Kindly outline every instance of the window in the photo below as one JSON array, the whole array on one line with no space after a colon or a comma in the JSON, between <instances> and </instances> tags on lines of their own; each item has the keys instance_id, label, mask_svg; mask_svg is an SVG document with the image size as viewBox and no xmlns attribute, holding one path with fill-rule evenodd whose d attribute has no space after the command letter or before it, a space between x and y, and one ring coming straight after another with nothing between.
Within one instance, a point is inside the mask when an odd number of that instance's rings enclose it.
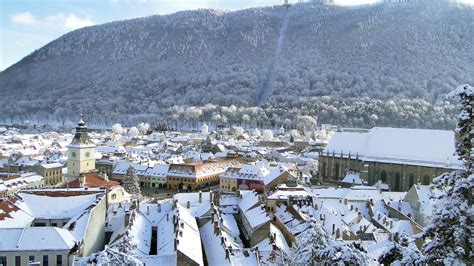
<instances>
[{"instance_id":1,"label":"window","mask_svg":"<svg viewBox=\"0 0 474 266\"><path fill-rule=\"evenodd\" d=\"M57 227L57 223L51 223L52 228L53 227Z\"/></svg>"},{"instance_id":2,"label":"window","mask_svg":"<svg viewBox=\"0 0 474 266\"><path fill-rule=\"evenodd\" d=\"M34 262L35 260L35 256L34 255L30 255L29 258L29 262Z\"/></svg>"},{"instance_id":3,"label":"window","mask_svg":"<svg viewBox=\"0 0 474 266\"><path fill-rule=\"evenodd\" d=\"M422 185L429 185L431 181L429 176L427 175L426 174L423 178L422 183Z\"/></svg>"},{"instance_id":4,"label":"window","mask_svg":"<svg viewBox=\"0 0 474 266\"><path fill-rule=\"evenodd\" d=\"M399 172L396 172L394 182L395 182L394 185L394 190L396 191L400 191L401 187L401 176Z\"/></svg>"},{"instance_id":5,"label":"window","mask_svg":"<svg viewBox=\"0 0 474 266\"><path fill-rule=\"evenodd\" d=\"M7 264L7 260L6 256L0 256L0 266L6 266Z\"/></svg>"},{"instance_id":6,"label":"window","mask_svg":"<svg viewBox=\"0 0 474 266\"><path fill-rule=\"evenodd\" d=\"M383 170L381 173L380 178L380 180L384 183L388 182L387 181L387 175L386 171Z\"/></svg>"},{"instance_id":7,"label":"window","mask_svg":"<svg viewBox=\"0 0 474 266\"><path fill-rule=\"evenodd\" d=\"M21 266L21 256L15 256L15 266Z\"/></svg>"},{"instance_id":8,"label":"window","mask_svg":"<svg viewBox=\"0 0 474 266\"><path fill-rule=\"evenodd\" d=\"M43 266L48 266L49 261L48 260L48 255L43 255Z\"/></svg>"},{"instance_id":9,"label":"window","mask_svg":"<svg viewBox=\"0 0 474 266\"><path fill-rule=\"evenodd\" d=\"M111 198L114 200L116 199L116 194L112 194Z\"/></svg>"},{"instance_id":10,"label":"window","mask_svg":"<svg viewBox=\"0 0 474 266\"><path fill-rule=\"evenodd\" d=\"M62 255L57 255L56 258L57 264L58 266L62 265Z\"/></svg>"}]
</instances>

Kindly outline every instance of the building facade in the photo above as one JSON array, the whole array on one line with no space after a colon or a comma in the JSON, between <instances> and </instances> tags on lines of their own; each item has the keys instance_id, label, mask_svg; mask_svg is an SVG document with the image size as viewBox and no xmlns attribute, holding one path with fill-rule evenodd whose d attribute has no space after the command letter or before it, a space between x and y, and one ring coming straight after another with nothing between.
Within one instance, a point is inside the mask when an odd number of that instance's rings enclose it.
<instances>
[{"instance_id":1,"label":"building facade","mask_svg":"<svg viewBox=\"0 0 474 266\"><path fill-rule=\"evenodd\" d=\"M318 169L319 180L323 182L336 182L341 180L350 169L360 172L360 177L370 186L380 181L389 185L391 191L407 191L415 184L429 185L433 179L443 173L451 171L460 167L460 163L454 156L454 133L449 131L410 129L382 128L374 128L367 133L337 132L329 144L320 155Z\"/></svg>"},{"instance_id":2,"label":"building facade","mask_svg":"<svg viewBox=\"0 0 474 266\"><path fill-rule=\"evenodd\" d=\"M201 188L217 185L219 184L219 176L230 167L236 167L240 165L239 161L235 159L223 159L225 160L220 160L205 162L193 163L171 164L168 171L167 180L167 187L171 189L180 189L197 190Z\"/></svg>"},{"instance_id":3,"label":"building facade","mask_svg":"<svg viewBox=\"0 0 474 266\"><path fill-rule=\"evenodd\" d=\"M53 187L57 185L62 183L63 181L62 169L63 165L59 163L50 163L48 164L40 164L36 167L36 171L42 176L44 177L44 186L47 187Z\"/></svg>"}]
</instances>

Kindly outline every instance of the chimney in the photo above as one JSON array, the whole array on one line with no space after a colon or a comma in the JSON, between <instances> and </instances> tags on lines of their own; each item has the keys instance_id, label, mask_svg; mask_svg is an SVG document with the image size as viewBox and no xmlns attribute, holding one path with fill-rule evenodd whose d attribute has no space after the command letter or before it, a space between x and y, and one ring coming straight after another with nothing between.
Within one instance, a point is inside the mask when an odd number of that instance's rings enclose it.
<instances>
[{"instance_id":1,"label":"chimney","mask_svg":"<svg viewBox=\"0 0 474 266\"><path fill-rule=\"evenodd\" d=\"M229 251L226 247L225 252L225 259L229 259Z\"/></svg>"},{"instance_id":2,"label":"chimney","mask_svg":"<svg viewBox=\"0 0 474 266\"><path fill-rule=\"evenodd\" d=\"M173 211L177 206L177 200L173 200L172 207Z\"/></svg>"},{"instance_id":3,"label":"chimney","mask_svg":"<svg viewBox=\"0 0 474 266\"><path fill-rule=\"evenodd\" d=\"M391 220L390 223L390 229L393 229L393 220Z\"/></svg>"},{"instance_id":4,"label":"chimney","mask_svg":"<svg viewBox=\"0 0 474 266\"><path fill-rule=\"evenodd\" d=\"M191 205L190 206L190 201L187 201L187 208L190 209Z\"/></svg>"},{"instance_id":5,"label":"chimney","mask_svg":"<svg viewBox=\"0 0 474 266\"><path fill-rule=\"evenodd\" d=\"M130 211L126 211L124 217L124 227L127 227L129 223L130 217Z\"/></svg>"},{"instance_id":6,"label":"chimney","mask_svg":"<svg viewBox=\"0 0 474 266\"><path fill-rule=\"evenodd\" d=\"M378 213L377 220L380 220L381 218L381 213Z\"/></svg>"},{"instance_id":7,"label":"chimney","mask_svg":"<svg viewBox=\"0 0 474 266\"><path fill-rule=\"evenodd\" d=\"M199 191L199 202L201 205L202 201L202 191Z\"/></svg>"},{"instance_id":8,"label":"chimney","mask_svg":"<svg viewBox=\"0 0 474 266\"><path fill-rule=\"evenodd\" d=\"M332 224L332 235L336 234L335 233L335 224Z\"/></svg>"},{"instance_id":9,"label":"chimney","mask_svg":"<svg viewBox=\"0 0 474 266\"><path fill-rule=\"evenodd\" d=\"M344 204L347 205L348 203L347 198L344 199Z\"/></svg>"},{"instance_id":10,"label":"chimney","mask_svg":"<svg viewBox=\"0 0 474 266\"><path fill-rule=\"evenodd\" d=\"M160 212L161 212L161 203L158 203L157 206L157 211Z\"/></svg>"},{"instance_id":11,"label":"chimney","mask_svg":"<svg viewBox=\"0 0 474 266\"><path fill-rule=\"evenodd\" d=\"M218 221L214 221L214 235L218 235L219 232Z\"/></svg>"},{"instance_id":12,"label":"chimney","mask_svg":"<svg viewBox=\"0 0 474 266\"><path fill-rule=\"evenodd\" d=\"M85 184L86 178L83 174L81 175L80 175L78 179L79 179L79 187L81 188L85 187Z\"/></svg>"},{"instance_id":13,"label":"chimney","mask_svg":"<svg viewBox=\"0 0 474 266\"><path fill-rule=\"evenodd\" d=\"M150 213L150 207L148 203L147 205L147 215L151 214Z\"/></svg>"},{"instance_id":14,"label":"chimney","mask_svg":"<svg viewBox=\"0 0 474 266\"><path fill-rule=\"evenodd\" d=\"M107 182L109 182L109 178L107 174L107 173L104 172L103 175L103 179Z\"/></svg>"},{"instance_id":15,"label":"chimney","mask_svg":"<svg viewBox=\"0 0 474 266\"><path fill-rule=\"evenodd\" d=\"M166 218L168 222L169 220L169 213L167 213Z\"/></svg>"}]
</instances>

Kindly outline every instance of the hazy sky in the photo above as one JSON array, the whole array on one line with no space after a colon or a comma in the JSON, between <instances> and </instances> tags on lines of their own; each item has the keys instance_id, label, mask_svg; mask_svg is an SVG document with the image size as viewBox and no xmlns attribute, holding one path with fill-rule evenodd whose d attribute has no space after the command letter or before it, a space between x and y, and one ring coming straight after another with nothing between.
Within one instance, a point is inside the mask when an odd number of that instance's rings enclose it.
<instances>
[{"instance_id":1,"label":"hazy sky","mask_svg":"<svg viewBox=\"0 0 474 266\"><path fill-rule=\"evenodd\" d=\"M275 5L283 3L283 0L0 0L0 72L15 63L30 53L62 35L72 30L83 27L118 20L140 17L157 14L166 14L178 11L202 8L216 8L233 10L251 7ZM371 3L379 0L334 0L339 4L345 5ZM290 0L290 4L299 0ZM474 1L474 0L459 0L463 1Z\"/></svg>"}]
</instances>

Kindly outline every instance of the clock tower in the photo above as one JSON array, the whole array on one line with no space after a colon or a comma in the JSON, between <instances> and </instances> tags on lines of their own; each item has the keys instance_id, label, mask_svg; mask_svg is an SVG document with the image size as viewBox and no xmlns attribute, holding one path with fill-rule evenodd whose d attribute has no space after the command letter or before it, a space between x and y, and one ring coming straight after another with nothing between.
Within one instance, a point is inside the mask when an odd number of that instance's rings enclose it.
<instances>
[{"instance_id":1,"label":"clock tower","mask_svg":"<svg viewBox=\"0 0 474 266\"><path fill-rule=\"evenodd\" d=\"M68 176L72 178L77 178L81 173L92 170L95 170L95 160L94 156L95 150L95 146L88 136L87 132L87 128L82 116L82 114L80 120L78 123L74 137L72 141L68 146L68 151L67 172Z\"/></svg>"}]
</instances>

